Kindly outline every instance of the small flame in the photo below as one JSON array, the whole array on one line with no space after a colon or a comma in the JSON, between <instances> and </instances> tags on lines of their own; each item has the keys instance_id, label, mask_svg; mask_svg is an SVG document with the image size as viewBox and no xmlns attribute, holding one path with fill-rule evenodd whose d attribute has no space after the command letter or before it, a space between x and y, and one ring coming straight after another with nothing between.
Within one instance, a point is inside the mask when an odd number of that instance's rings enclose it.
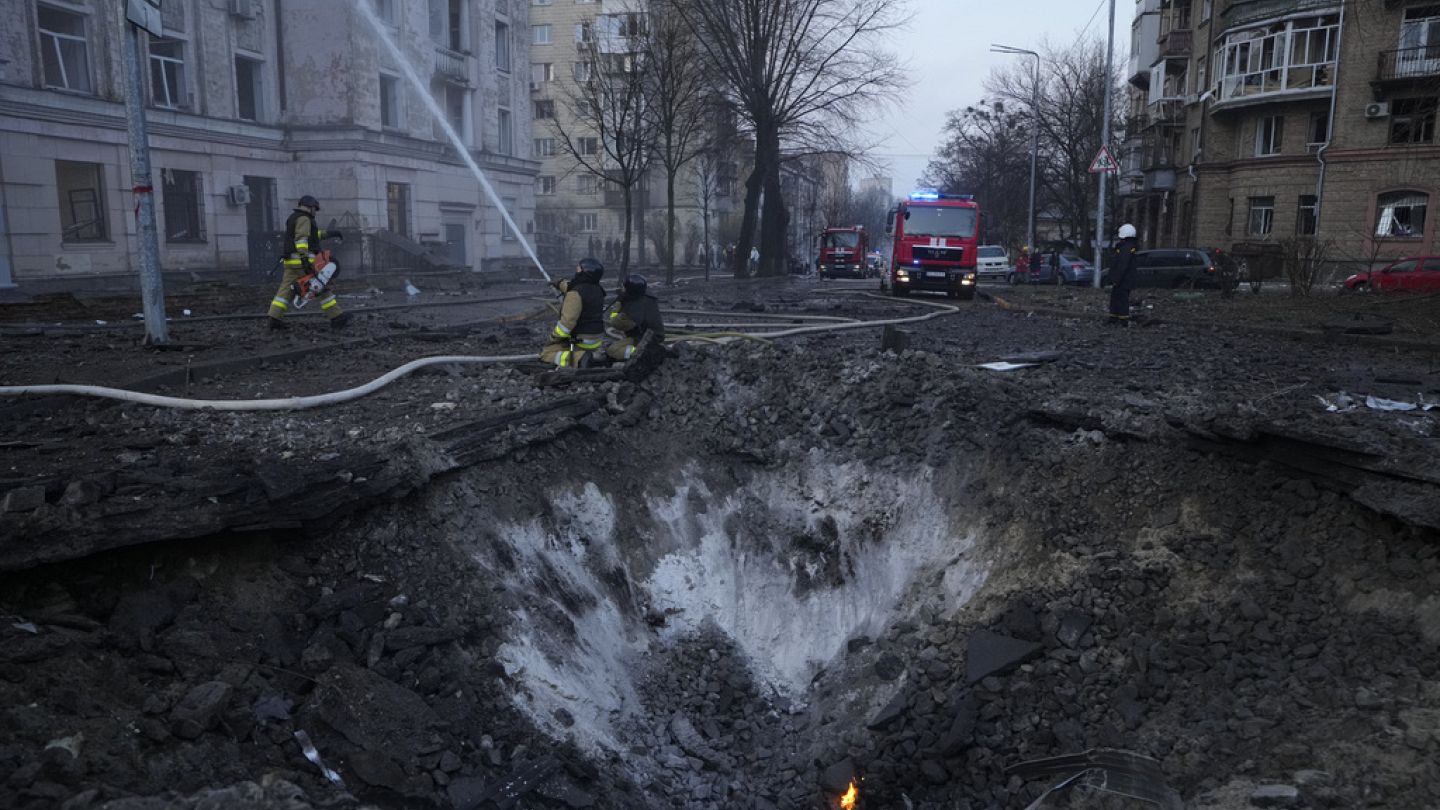
<instances>
[{"instance_id":1,"label":"small flame","mask_svg":"<svg viewBox=\"0 0 1440 810\"><path fill-rule=\"evenodd\" d=\"M845 793L840 796L839 803L839 807L843 810L855 810L858 800L858 787L855 781L851 780Z\"/></svg>"}]
</instances>

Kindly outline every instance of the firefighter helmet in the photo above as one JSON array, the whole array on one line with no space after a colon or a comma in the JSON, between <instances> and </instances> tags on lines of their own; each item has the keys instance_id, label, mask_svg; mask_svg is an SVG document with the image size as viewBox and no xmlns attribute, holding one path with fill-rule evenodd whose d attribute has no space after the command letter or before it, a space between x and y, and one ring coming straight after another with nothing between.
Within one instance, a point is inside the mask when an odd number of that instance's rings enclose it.
<instances>
[{"instance_id":1,"label":"firefighter helmet","mask_svg":"<svg viewBox=\"0 0 1440 810\"><path fill-rule=\"evenodd\" d=\"M646 294L648 286L648 281L643 275L631 273L625 280L623 284L623 288L625 293L628 298L633 299L640 298Z\"/></svg>"},{"instance_id":2,"label":"firefighter helmet","mask_svg":"<svg viewBox=\"0 0 1440 810\"><path fill-rule=\"evenodd\" d=\"M311 208L316 211L320 211L320 205L317 199L313 196L308 194L301 197L298 204L301 207Z\"/></svg>"},{"instance_id":3,"label":"firefighter helmet","mask_svg":"<svg viewBox=\"0 0 1440 810\"><path fill-rule=\"evenodd\" d=\"M582 276L592 283L599 283L604 273L604 266L599 260L588 257L580 260L577 264L576 272L577 276Z\"/></svg>"},{"instance_id":4,"label":"firefighter helmet","mask_svg":"<svg viewBox=\"0 0 1440 810\"><path fill-rule=\"evenodd\" d=\"M1126 223L1120 226L1118 230L1118 238L1122 239L1133 238L1137 237L1137 231L1134 225Z\"/></svg>"}]
</instances>

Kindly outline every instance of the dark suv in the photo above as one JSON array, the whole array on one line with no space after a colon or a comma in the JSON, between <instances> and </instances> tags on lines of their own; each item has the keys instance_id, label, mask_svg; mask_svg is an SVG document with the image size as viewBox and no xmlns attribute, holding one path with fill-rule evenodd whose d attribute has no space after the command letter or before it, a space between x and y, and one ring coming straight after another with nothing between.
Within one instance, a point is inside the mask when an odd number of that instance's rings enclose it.
<instances>
[{"instance_id":1,"label":"dark suv","mask_svg":"<svg viewBox=\"0 0 1440 810\"><path fill-rule=\"evenodd\" d=\"M1205 287L1222 289L1235 286L1238 268L1232 257L1217 249L1181 248L1141 250L1136 255L1136 287L1189 288ZM1108 282L1110 273L1107 268L1106 277Z\"/></svg>"}]
</instances>

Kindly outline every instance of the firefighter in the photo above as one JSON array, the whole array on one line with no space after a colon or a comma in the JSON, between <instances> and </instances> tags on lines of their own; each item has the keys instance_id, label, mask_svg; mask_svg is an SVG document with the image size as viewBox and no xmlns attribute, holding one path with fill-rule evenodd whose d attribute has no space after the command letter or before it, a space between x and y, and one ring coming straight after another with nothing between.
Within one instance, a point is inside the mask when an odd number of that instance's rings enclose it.
<instances>
[{"instance_id":1,"label":"firefighter","mask_svg":"<svg viewBox=\"0 0 1440 810\"><path fill-rule=\"evenodd\" d=\"M1138 245L1136 228L1129 223L1121 225L1117 233L1119 241L1115 249L1111 275L1112 289L1109 307L1109 323L1125 327L1130 326L1130 295L1136 283L1136 270Z\"/></svg>"},{"instance_id":2,"label":"firefighter","mask_svg":"<svg viewBox=\"0 0 1440 810\"><path fill-rule=\"evenodd\" d=\"M321 230L316 223L315 216L321 208L315 196L303 195L285 224L286 255L283 261L284 271L282 282L271 303L268 314L270 329L284 329L289 327L281 319L290 307L294 294L294 284L302 277L314 272L314 259L322 240L343 237L338 230ZM321 309L333 327L344 327L351 316L343 312L333 291L326 291L320 302Z\"/></svg>"},{"instance_id":3,"label":"firefighter","mask_svg":"<svg viewBox=\"0 0 1440 810\"><path fill-rule=\"evenodd\" d=\"M664 340L664 327L657 300L646 293L648 285L644 275L631 274L625 279L620 299L612 308L607 319L607 326L623 335L621 340L611 343L605 352L612 361L628 361L633 355L642 338L647 334L654 334L654 340Z\"/></svg>"},{"instance_id":4,"label":"firefighter","mask_svg":"<svg viewBox=\"0 0 1440 810\"><path fill-rule=\"evenodd\" d=\"M564 295L561 306L560 316L551 333L549 342L543 347L540 358L543 362L552 363L558 368L576 368L590 365L592 354L599 351L602 345L604 329L604 292L599 283L605 270L601 262L593 258L585 258L578 262L574 278L557 280L553 283Z\"/></svg>"}]
</instances>

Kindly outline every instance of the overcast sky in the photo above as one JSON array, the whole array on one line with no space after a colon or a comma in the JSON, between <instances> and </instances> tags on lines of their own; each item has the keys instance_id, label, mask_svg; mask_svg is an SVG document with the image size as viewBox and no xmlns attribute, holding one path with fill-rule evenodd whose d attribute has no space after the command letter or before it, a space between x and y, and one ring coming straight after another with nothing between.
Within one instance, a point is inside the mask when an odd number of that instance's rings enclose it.
<instances>
[{"instance_id":1,"label":"overcast sky","mask_svg":"<svg viewBox=\"0 0 1440 810\"><path fill-rule=\"evenodd\" d=\"M889 165L895 194L903 195L914 187L939 142L946 112L983 99L982 84L991 67L1017 60L1030 61L1030 57L989 53L989 44L998 43L1036 50L1035 44L1046 35L1054 42L1072 41L1083 30L1087 36L1104 38L1107 17L1106 0L910 0L913 17L904 36L898 36L894 48L908 64L911 83L907 97L895 112L870 123L870 129L882 142L875 156ZM1129 56L1128 34L1135 3L1126 0L1116 0L1116 65Z\"/></svg>"}]
</instances>

